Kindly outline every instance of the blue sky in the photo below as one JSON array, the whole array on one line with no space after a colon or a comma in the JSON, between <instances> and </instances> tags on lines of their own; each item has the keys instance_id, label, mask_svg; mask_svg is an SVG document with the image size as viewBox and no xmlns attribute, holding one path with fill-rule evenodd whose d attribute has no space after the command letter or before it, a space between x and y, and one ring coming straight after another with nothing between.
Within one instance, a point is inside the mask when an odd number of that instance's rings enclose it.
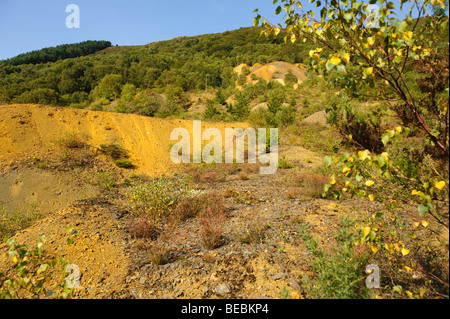
<instances>
[{"instance_id":1,"label":"blue sky","mask_svg":"<svg viewBox=\"0 0 450 319\"><path fill-rule=\"evenodd\" d=\"M191 36L212 33L218 33L245 27L251 26L254 15L253 10L259 8L259 13L273 22L278 22L282 15L275 18L273 0L165 0L61 0L0 0L0 60L12 57L22 53L67 43L74 43L90 40L106 40L111 41L113 45L141 45L156 41L167 40L180 36ZM66 19L68 15L65 8L70 4L77 4L80 9L80 29L67 29L66 24ZM308 9L308 0L303 0L303 5Z\"/></svg>"},{"instance_id":2,"label":"blue sky","mask_svg":"<svg viewBox=\"0 0 450 319\"><path fill-rule=\"evenodd\" d=\"M164 1L160 0L112 0L108 1L100 0L0 0L0 60L12 57L30 51L66 43L74 43L89 40L109 40L115 45L140 45L161 40L166 40L180 36L191 36L210 33L222 32L252 25L252 20L255 15L252 11L258 7L268 18L273 17L274 8L272 0L195 0L191 1L181 0ZM80 7L80 29L68 29L65 24L66 18L69 14L65 10L67 5L74 3Z\"/></svg>"}]
</instances>

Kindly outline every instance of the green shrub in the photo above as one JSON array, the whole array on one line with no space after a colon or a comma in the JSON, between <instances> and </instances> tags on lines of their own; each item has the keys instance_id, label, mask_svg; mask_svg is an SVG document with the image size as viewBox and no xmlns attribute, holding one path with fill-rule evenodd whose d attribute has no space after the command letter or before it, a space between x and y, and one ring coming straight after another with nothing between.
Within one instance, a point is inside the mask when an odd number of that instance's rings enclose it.
<instances>
[{"instance_id":1,"label":"green shrub","mask_svg":"<svg viewBox=\"0 0 450 319\"><path fill-rule=\"evenodd\" d=\"M12 240L6 241L9 248L8 255L13 265L10 269L4 272L0 270L0 299L29 299L54 298L66 299L72 296L73 288L68 287L66 278L69 274L65 270L68 263L62 259L52 255L42 248L45 242L45 235L39 236L39 242L33 250L27 245L18 245Z\"/></svg>"},{"instance_id":2,"label":"green shrub","mask_svg":"<svg viewBox=\"0 0 450 319\"><path fill-rule=\"evenodd\" d=\"M58 139L56 142L57 143L66 148L73 149L79 149L84 148L88 145L85 141L85 137L81 137L79 134L75 133L65 132L64 137Z\"/></svg>"},{"instance_id":3,"label":"green shrub","mask_svg":"<svg viewBox=\"0 0 450 319\"><path fill-rule=\"evenodd\" d=\"M285 75L284 80L287 83L289 83L293 84L298 83L298 79L297 76L296 76L290 72Z\"/></svg>"},{"instance_id":4,"label":"green shrub","mask_svg":"<svg viewBox=\"0 0 450 319\"><path fill-rule=\"evenodd\" d=\"M117 166L121 168L130 169L134 167L133 163L130 160L126 159L121 159L119 160L115 160L114 162L116 165Z\"/></svg>"},{"instance_id":5,"label":"green shrub","mask_svg":"<svg viewBox=\"0 0 450 319\"><path fill-rule=\"evenodd\" d=\"M336 235L338 247L331 253L326 252L324 249L320 248L317 241L311 234L307 226L300 223L300 234L307 248L311 253L313 257L309 260L312 269L315 274L313 278L306 276L304 280L305 287L312 298L317 299L354 299L371 298L370 292L365 285L365 275L364 270L369 259L368 254L357 254L354 248L354 244L357 238L351 229L357 221L348 217L342 217L342 226Z\"/></svg>"},{"instance_id":6,"label":"green shrub","mask_svg":"<svg viewBox=\"0 0 450 319\"><path fill-rule=\"evenodd\" d=\"M100 151L105 154L109 156L114 160L128 158L128 153L123 147L123 146L116 144L101 144L100 147Z\"/></svg>"},{"instance_id":7,"label":"green shrub","mask_svg":"<svg viewBox=\"0 0 450 319\"><path fill-rule=\"evenodd\" d=\"M144 215L148 215L160 218L168 216L171 210L175 209L180 201L182 199L189 196L190 188L185 180L176 180L163 177L133 188L130 191L130 198L132 205L133 213L138 216Z\"/></svg>"},{"instance_id":8,"label":"green shrub","mask_svg":"<svg viewBox=\"0 0 450 319\"><path fill-rule=\"evenodd\" d=\"M279 161L278 168L283 169L289 169L293 167L293 165L287 161L285 156L284 156L279 159Z\"/></svg>"}]
</instances>

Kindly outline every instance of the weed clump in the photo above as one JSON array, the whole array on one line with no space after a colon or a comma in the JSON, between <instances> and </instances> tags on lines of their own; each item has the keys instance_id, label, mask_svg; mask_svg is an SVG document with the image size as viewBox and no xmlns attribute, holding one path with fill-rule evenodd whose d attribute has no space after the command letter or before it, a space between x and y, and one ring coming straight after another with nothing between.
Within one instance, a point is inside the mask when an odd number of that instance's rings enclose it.
<instances>
[{"instance_id":1,"label":"weed clump","mask_svg":"<svg viewBox=\"0 0 450 319\"><path fill-rule=\"evenodd\" d=\"M101 144L100 147L100 152L109 156L114 160L117 160L129 157L128 153L123 147L123 146L116 144Z\"/></svg>"},{"instance_id":2,"label":"weed clump","mask_svg":"<svg viewBox=\"0 0 450 319\"><path fill-rule=\"evenodd\" d=\"M87 144L84 137L80 137L78 134L74 133L66 132L63 137L60 138L56 140L56 144L57 143L62 146L69 149L79 149L86 148Z\"/></svg>"},{"instance_id":3,"label":"weed clump","mask_svg":"<svg viewBox=\"0 0 450 319\"><path fill-rule=\"evenodd\" d=\"M369 254L357 251L355 244L357 237L351 230L357 220L347 217L343 217L342 222L342 226L336 236L338 246L331 254L319 247L317 240L312 236L306 225L300 223L300 235L309 251L313 254L310 263L314 276L305 276L305 286L313 299L363 299L371 297L370 291L365 285L365 279L367 275L363 271L369 259Z\"/></svg>"},{"instance_id":4,"label":"weed clump","mask_svg":"<svg viewBox=\"0 0 450 319\"><path fill-rule=\"evenodd\" d=\"M264 233L267 228L267 227L257 222L255 222L248 225L246 227L244 233L239 236L238 238L239 242L246 244L256 244L260 242L264 239Z\"/></svg>"},{"instance_id":5,"label":"weed clump","mask_svg":"<svg viewBox=\"0 0 450 319\"><path fill-rule=\"evenodd\" d=\"M20 211L8 212L5 206L0 206L0 240L8 237L12 236L19 231L24 229L32 225L36 221L42 218L42 214L36 209L36 205L29 205L29 207L25 210Z\"/></svg>"},{"instance_id":6,"label":"weed clump","mask_svg":"<svg viewBox=\"0 0 450 319\"><path fill-rule=\"evenodd\" d=\"M210 250L217 248L221 246L223 242L223 227L226 220L226 211L225 206L223 200L219 195L214 193L210 193L207 197L204 198L205 202L204 207L200 213L198 221L200 226L200 233L203 245Z\"/></svg>"},{"instance_id":7,"label":"weed clump","mask_svg":"<svg viewBox=\"0 0 450 319\"><path fill-rule=\"evenodd\" d=\"M159 179L155 179L147 183L132 188L130 192L130 201L131 199L133 213L138 216L145 215L150 215L159 218L168 217L171 210L175 209L179 203L184 198L189 197L190 188L185 180L176 180L163 177Z\"/></svg>"},{"instance_id":8,"label":"weed clump","mask_svg":"<svg viewBox=\"0 0 450 319\"><path fill-rule=\"evenodd\" d=\"M117 167L127 169L135 168L134 167L133 163L129 160L129 155L127 151L123 146L116 144L101 144L100 147L100 152L104 154L109 156Z\"/></svg>"}]
</instances>

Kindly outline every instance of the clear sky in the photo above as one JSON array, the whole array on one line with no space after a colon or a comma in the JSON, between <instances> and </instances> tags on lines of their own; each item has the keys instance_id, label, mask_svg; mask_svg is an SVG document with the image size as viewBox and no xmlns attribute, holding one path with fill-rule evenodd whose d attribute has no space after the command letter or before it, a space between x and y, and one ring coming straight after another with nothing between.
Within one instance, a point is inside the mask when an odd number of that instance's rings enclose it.
<instances>
[{"instance_id":1,"label":"clear sky","mask_svg":"<svg viewBox=\"0 0 450 319\"><path fill-rule=\"evenodd\" d=\"M253 25L254 9L259 8L261 15L267 18L272 22L278 22L282 15L275 18L273 0L156 0L0 0L0 60L12 57L22 53L68 43L74 43L90 40L106 40L111 41L113 45L141 45L156 41L167 40L180 36L192 36L211 33L223 32ZM69 15L65 8L70 4L76 4L80 9L80 29L70 29L66 27L66 19ZM307 0L302 1L306 10L311 8Z\"/></svg>"},{"instance_id":2,"label":"clear sky","mask_svg":"<svg viewBox=\"0 0 450 319\"><path fill-rule=\"evenodd\" d=\"M0 0L0 60L12 57L25 52L67 43L74 43L89 40L106 40L111 41L113 45L140 45L161 40L167 40L180 36L191 36L237 29L243 27L252 26L252 20L255 15L252 11L257 8L269 18L273 18L274 8L272 0L175 0L168 1L158 0L15 0ZM70 4L77 4L80 9L80 29L67 29L66 24L67 15L66 6Z\"/></svg>"}]
</instances>

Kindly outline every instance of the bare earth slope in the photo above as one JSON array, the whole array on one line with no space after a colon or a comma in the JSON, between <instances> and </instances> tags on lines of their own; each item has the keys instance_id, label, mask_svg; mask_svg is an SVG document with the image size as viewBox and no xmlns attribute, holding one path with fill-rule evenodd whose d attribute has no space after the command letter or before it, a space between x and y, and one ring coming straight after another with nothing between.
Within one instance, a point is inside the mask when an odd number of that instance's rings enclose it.
<instances>
[{"instance_id":1,"label":"bare earth slope","mask_svg":"<svg viewBox=\"0 0 450 319\"><path fill-rule=\"evenodd\" d=\"M291 219L310 218L320 230L324 223L335 223L335 214L319 218L315 210L329 211L326 200L315 209L312 217L307 213L311 206L287 198L282 189L287 177L279 174L262 177L256 174L244 182L232 175L226 183L212 182L206 187L222 192L231 187L255 196L253 202L236 204L235 198L227 198L226 203L230 210L230 218L224 230L224 245L211 253L201 245L198 220L190 220L180 226L168 243L172 252L168 265L156 266L149 261L147 253L136 249L135 241L127 230L130 213L121 203L122 193L117 189L103 192L84 181L101 172L113 172L123 178L126 171L116 168L108 158L97 153L87 166L67 169L40 169L31 164L36 157L58 161L62 150L56 141L68 132L87 136L86 140L92 150L105 143L121 144L128 151L137 171L154 177L175 171L168 155L171 147L170 134L173 128L182 127L192 132L192 121L156 119L127 114L119 114L34 105L0 105L0 190L9 204L18 206L20 202L37 201L49 215L13 236L15 242L35 245L40 234L47 234L46 250L80 267L82 289L76 289L74 297L83 298L278 298L280 291L286 288L297 297L302 296L302 290L298 283L302 275L304 250L298 248L300 243ZM266 232L264 243L253 246L236 241L248 223L255 220L272 225ZM291 161L307 154L303 149L281 147L280 151ZM0 269L12 268L5 244L0 244ZM204 128L215 127L223 131L228 126L245 128L247 123L202 123ZM71 246L66 245L68 226L79 232Z\"/></svg>"},{"instance_id":2,"label":"bare earth slope","mask_svg":"<svg viewBox=\"0 0 450 319\"><path fill-rule=\"evenodd\" d=\"M298 83L304 82L307 78L306 72L306 68L300 64L293 64L281 61L277 61L269 63L263 65L259 63L257 63L251 67L247 66L246 64L242 64L234 68L234 70L238 75L242 74L244 68L249 68L250 72L247 76L247 83L255 84L259 80L253 80L252 75L256 76L257 78L261 78L267 81L277 81L282 84L285 85L284 79L286 74L291 73L298 78ZM236 81L236 87L240 87L237 83Z\"/></svg>"},{"instance_id":3,"label":"bare earth slope","mask_svg":"<svg viewBox=\"0 0 450 319\"><path fill-rule=\"evenodd\" d=\"M157 176L172 171L174 167L170 157L170 148L178 141L170 141L170 132L176 128L185 128L192 133L192 121L159 119L127 114L78 110L68 108L33 105L6 105L0 107L0 171L3 164L8 165L13 160L18 160L34 156L45 156L55 150L55 141L64 136L66 132L79 134L87 137L87 143L97 148L102 144L112 143L121 145L129 152L131 160L138 170L152 176ZM202 123L202 128L215 127L224 132L224 128L236 125L244 128L249 126L245 123L212 123Z\"/></svg>"}]
</instances>

